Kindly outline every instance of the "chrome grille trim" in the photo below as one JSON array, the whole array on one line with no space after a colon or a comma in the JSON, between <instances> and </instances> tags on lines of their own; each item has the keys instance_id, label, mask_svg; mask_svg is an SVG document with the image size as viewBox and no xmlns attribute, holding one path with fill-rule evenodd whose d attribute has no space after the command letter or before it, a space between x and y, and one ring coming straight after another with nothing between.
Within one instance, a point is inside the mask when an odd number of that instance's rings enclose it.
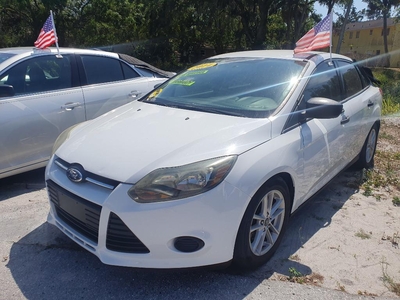
<instances>
[{"instance_id":1,"label":"chrome grille trim","mask_svg":"<svg viewBox=\"0 0 400 300\"><path fill-rule=\"evenodd\" d=\"M89 172L84 172L89 175L84 177L85 181L89 182L95 185L105 188L109 190L114 190L119 183L113 180L108 179ZM68 163L57 157L56 157L54 161L55 164L63 170L66 171L68 170L71 164ZM105 180L114 183L114 185L98 180L92 177L97 177Z\"/></svg>"},{"instance_id":2,"label":"chrome grille trim","mask_svg":"<svg viewBox=\"0 0 400 300\"><path fill-rule=\"evenodd\" d=\"M104 183L101 182L96 180L89 177L86 177L85 180L99 186L112 190L114 189L114 186Z\"/></svg>"}]
</instances>

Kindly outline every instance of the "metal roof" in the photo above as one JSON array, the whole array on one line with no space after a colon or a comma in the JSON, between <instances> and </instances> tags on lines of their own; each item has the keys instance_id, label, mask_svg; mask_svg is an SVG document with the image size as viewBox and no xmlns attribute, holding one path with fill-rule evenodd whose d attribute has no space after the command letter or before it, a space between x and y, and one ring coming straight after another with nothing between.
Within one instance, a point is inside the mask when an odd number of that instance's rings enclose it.
<instances>
[{"instance_id":1,"label":"metal roof","mask_svg":"<svg viewBox=\"0 0 400 300\"><path fill-rule=\"evenodd\" d=\"M357 31L366 29L383 28L383 19L379 19L377 20L372 20L360 22L351 23L347 24L346 29L346 31ZM393 26L397 23L395 18L389 18L387 21L387 26Z\"/></svg>"}]
</instances>

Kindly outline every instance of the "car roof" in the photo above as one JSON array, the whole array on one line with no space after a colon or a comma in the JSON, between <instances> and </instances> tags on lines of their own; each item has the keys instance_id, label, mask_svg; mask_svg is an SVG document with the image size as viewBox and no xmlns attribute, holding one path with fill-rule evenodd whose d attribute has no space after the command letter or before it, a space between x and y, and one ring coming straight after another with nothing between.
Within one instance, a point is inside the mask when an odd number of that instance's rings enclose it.
<instances>
[{"instance_id":1,"label":"car roof","mask_svg":"<svg viewBox=\"0 0 400 300\"><path fill-rule=\"evenodd\" d=\"M1 48L0 53L14 54L14 55L17 60L25 57L32 56L37 56L50 53L57 54L58 52L57 48L53 47L48 48L44 49L39 49L32 47L17 47L13 48ZM74 53L81 54L92 54L108 56L117 58L119 54L100 50L86 49L73 48L69 48L59 47L60 54L70 54Z\"/></svg>"},{"instance_id":2,"label":"car roof","mask_svg":"<svg viewBox=\"0 0 400 300\"><path fill-rule=\"evenodd\" d=\"M59 47L60 54L88 54L106 56L115 58L119 58L125 61L130 64L134 65L138 67L145 68L149 70L159 74L165 77L172 77L175 73L164 71L155 67L136 58L123 54L105 51L97 49L87 49L75 48ZM13 48L0 48L0 56L2 52L3 53L14 55L6 60L0 64L0 70L9 65L17 61L26 57L30 57L39 56L45 54L52 54L56 55L58 52L57 48L53 47L48 48L44 49L39 49L32 47L15 47Z\"/></svg>"},{"instance_id":3,"label":"car roof","mask_svg":"<svg viewBox=\"0 0 400 300\"><path fill-rule=\"evenodd\" d=\"M212 59L229 58L272 58L283 59L300 60L315 61L313 62L329 59L332 55L332 58L339 58L352 61L351 59L345 56L334 53L331 54L327 52L320 52L316 51L304 52L295 54L293 50L252 50L250 51L246 51L226 53L221 55L213 56Z\"/></svg>"}]
</instances>

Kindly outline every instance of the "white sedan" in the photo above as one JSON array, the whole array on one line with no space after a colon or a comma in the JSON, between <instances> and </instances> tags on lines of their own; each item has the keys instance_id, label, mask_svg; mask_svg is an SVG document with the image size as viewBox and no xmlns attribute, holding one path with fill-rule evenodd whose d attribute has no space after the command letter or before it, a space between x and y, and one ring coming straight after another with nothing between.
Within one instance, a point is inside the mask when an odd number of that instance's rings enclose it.
<instances>
[{"instance_id":1,"label":"white sedan","mask_svg":"<svg viewBox=\"0 0 400 300\"><path fill-rule=\"evenodd\" d=\"M161 85L146 97L65 131L57 140L52 157L46 169L46 181L50 202L48 221L106 264L146 268L180 268L219 264L229 262L248 268L254 268L266 262L277 249L292 213L327 184L341 171L354 162L361 167L372 168L380 121L382 98L380 89L374 86L367 71L347 57L315 52L294 55L292 51L250 51L215 56L192 67Z\"/></svg>"}]
</instances>

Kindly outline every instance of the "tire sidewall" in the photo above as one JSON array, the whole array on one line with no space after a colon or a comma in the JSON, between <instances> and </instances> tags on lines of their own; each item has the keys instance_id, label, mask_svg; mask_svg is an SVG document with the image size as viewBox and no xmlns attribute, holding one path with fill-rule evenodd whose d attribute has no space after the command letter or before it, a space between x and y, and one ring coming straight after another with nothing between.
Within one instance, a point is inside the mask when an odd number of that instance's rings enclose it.
<instances>
[{"instance_id":1,"label":"tire sidewall","mask_svg":"<svg viewBox=\"0 0 400 300\"><path fill-rule=\"evenodd\" d=\"M265 184L260 189L252 198L245 212L240 225L236 239L233 261L234 265L242 267L242 268L251 269L258 267L267 262L272 256L278 247L281 241L287 226L290 213L291 205L289 190L284 180L280 178L276 178L269 181ZM260 202L265 195L272 190L277 190L281 192L284 198L285 206L284 219L281 231L277 239L272 247L268 252L261 256L258 256L253 253L250 247L250 243L249 239L251 223L256 210Z\"/></svg>"}]
</instances>

